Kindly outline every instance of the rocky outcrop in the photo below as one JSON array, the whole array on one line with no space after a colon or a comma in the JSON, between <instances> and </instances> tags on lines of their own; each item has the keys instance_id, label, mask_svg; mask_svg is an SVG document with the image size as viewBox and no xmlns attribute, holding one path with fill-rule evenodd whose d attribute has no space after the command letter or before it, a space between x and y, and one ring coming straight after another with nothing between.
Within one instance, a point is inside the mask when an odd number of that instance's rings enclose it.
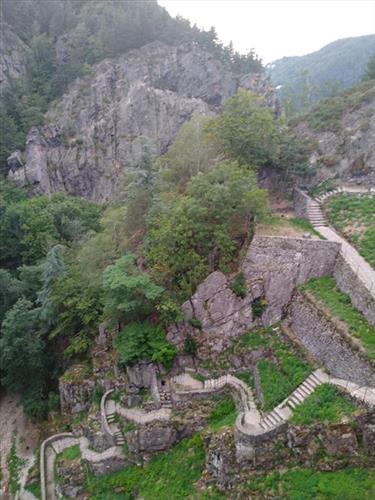
<instances>
[{"instance_id":1,"label":"rocky outcrop","mask_svg":"<svg viewBox=\"0 0 375 500\"><path fill-rule=\"evenodd\" d=\"M116 59L106 59L94 66L90 74L75 81L63 97L51 105L45 119L45 126L40 130L32 127L27 138L25 156L26 162L24 167L11 166L9 178L20 185L30 185L35 193L49 193L63 191L98 201L108 200L120 189L125 171L136 165L146 146L154 156L165 152L175 137L180 126L195 113L209 114L219 109L225 100L236 92L240 85L260 93L264 92L266 103L276 107L276 99L268 82L260 77L239 77L227 71L219 61L193 43L172 47L159 42L153 42L140 49L131 51Z\"/></svg>"},{"instance_id":2,"label":"rocky outcrop","mask_svg":"<svg viewBox=\"0 0 375 500\"><path fill-rule=\"evenodd\" d=\"M332 274L340 245L336 243L315 239L255 236L251 244L241 267L247 286L247 295L243 298L239 297L232 291L229 279L220 271L213 272L199 285L195 294L181 306L185 320L168 328L168 339L183 350L185 340L189 334L197 343L199 356L205 357L212 353L220 352L230 345L232 339L257 325L269 326L274 324L286 314L286 308L290 301L296 286L314 278Z\"/></svg>"},{"instance_id":3,"label":"rocky outcrop","mask_svg":"<svg viewBox=\"0 0 375 500\"><path fill-rule=\"evenodd\" d=\"M7 24L3 23L1 25L0 50L0 88L1 94L9 85L11 80L15 80L23 76L25 71L25 56L27 47L24 43L12 30Z\"/></svg>"},{"instance_id":4,"label":"rocky outcrop","mask_svg":"<svg viewBox=\"0 0 375 500\"><path fill-rule=\"evenodd\" d=\"M332 120L332 115L340 112L340 105L345 107L335 126L328 130L315 130L310 126L308 120L300 122L296 128L296 132L309 141L313 145L310 160L311 167L317 171L315 176L311 176L311 184L315 185L328 179L339 177L346 181L358 180L366 185L375 185L375 150L373 146L375 141L375 86L369 82L361 87L355 92L353 91L351 99L331 104L331 111L329 115ZM305 177L302 182L306 183Z\"/></svg>"},{"instance_id":5,"label":"rocky outcrop","mask_svg":"<svg viewBox=\"0 0 375 500\"><path fill-rule=\"evenodd\" d=\"M222 490L230 493L230 498L248 498L249 492L241 490L243 484L253 477L275 469L285 470L285 467L298 465L317 470L333 471L349 465L356 466L374 466L374 450L368 447L373 443L374 412L367 412L355 418L353 423L316 423L309 426L298 426L290 425L277 435L273 435L266 441L262 441L254 446L254 455L240 458L238 454L236 439L231 429L226 429L218 433L213 433L205 435L206 457L206 468L203 476L210 485L213 479L217 486Z\"/></svg>"},{"instance_id":6,"label":"rocky outcrop","mask_svg":"<svg viewBox=\"0 0 375 500\"><path fill-rule=\"evenodd\" d=\"M183 323L171 326L168 332L168 339L177 345L183 346L186 337L189 333L197 342L201 356L205 356L210 352L220 352L228 346L233 338L251 327L253 323L252 305L252 297L249 293L245 298L237 297L230 287L230 283L226 276L220 271L214 271L198 287L196 292L190 299L181 306L185 319Z\"/></svg>"}]
</instances>

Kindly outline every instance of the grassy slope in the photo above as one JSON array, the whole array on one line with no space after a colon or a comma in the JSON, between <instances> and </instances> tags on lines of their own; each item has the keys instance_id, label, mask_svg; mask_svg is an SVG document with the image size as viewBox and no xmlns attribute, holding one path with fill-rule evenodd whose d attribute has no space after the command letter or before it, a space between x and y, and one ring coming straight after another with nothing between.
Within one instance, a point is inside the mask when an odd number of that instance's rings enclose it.
<instances>
[{"instance_id":1,"label":"grassy slope","mask_svg":"<svg viewBox=\"0 0 375 500\"><path fill-rule=\"evenodd\" d=\"M361 255L375 268L375 196L364 196L358 197L347 195L340 195L328 199L325 206L329 218L334 227L344 235L358 250Z\"/></svg>"},{"instance_id":2,"label":"grassy slope","mask_svg":"<svg viewBox=\"0 0 375 500\"><path fill-rule=\"evenodd\" d=\"M324 306L330 310L332 314L341 320L346 323L352 334L361 341L367 352L370 359L375 361L375 327L371 326L358 310L352 305L349 296L343 293L336 287L336 283L334 279L330 277L317 278L310 281L302 287L312 293Z\"/></svg>"},{"instance_id":3,"label":"grassy slope","mask_svg":"<svg viewBox=\"0 0 375 500\"><path fill-rule=\"evenodd\" d=\"M275 472L268 475L256 479L248 483L249 495L257 495L256 498L271 498L295 500L372 500L375 496L375 470L355 469L348 468L340 471L332 472L317 472L307 469L290 470L283 474Z\"/></svg>"},{"instance_id":4,"label":"grassy slope","mask_svg":"<svg viewBox=\"0 0 375 500\"><path fill-rule=\"evenodd\" d=\"M316 389L305 401L294 410L291 422L298 425L308 425L317 422L327 422L336 423L341 421L343 417L350 417L355 411L355 406L346 398L340 394L335 386L328 384L324 384L316 388Z\"/></svg>"},{"instance_id":5,"label":"grassy slope","mask_svg":"<svg viewBox=\"0 0 375 500\"><path fill-rule=\"evenodd\" d=\"M221 499L225 497L215 492L210 493L198 492L195 484L201 476L205 460L204 444L201 437L198 433L190 439L185 439L168 452L161 453L151 459L144 467L138 466L132 466L116 472L97 478L90 475L88 479L88 489L91 500L129 500L135 498L141 498L145 500L164 500L169 498L176 500L188 498L205 499L203 498Z\"/></svg>"}]
</instances>

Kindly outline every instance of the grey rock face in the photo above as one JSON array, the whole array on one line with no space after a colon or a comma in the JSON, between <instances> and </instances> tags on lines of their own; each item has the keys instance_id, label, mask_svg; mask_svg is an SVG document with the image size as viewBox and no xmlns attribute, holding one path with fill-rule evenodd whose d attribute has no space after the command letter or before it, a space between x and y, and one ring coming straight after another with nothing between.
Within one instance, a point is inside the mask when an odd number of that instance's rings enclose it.
<instances>
[{"instance_id":1,"label":"grey rock face","mask_svg":"<svg viewBox=\"0 0 375 500\"><path fill-rule=\"evenodd\" d=\"M195 294L181 306L186 321L170 326L167 334L169 341L182 348L187 335L191 335L197 342L199 355L205 357L210 353L220 352L230 345L232 339L259 324L269 326L279 321L285 315L287 306L290 302L296 286L305 282L312 278L332 274L340 245L334 242L296 238L255 236L248 250L241 269L245 277L247 288L247 295L242 299L232 292L229 281L225 275L219 271L213 272L199 285ZM259 319L253 316L253 299L262 299L264 303L264 311ZM192 318L200 322L200 328L194 328L191 323Z\"/></svg>"},{"instance_id":2,"label":"grey rock face","mask_svg":"<svg viewBox=\"0 0 375 500\"><path fill-rule=\"evenodd\" d=\"M231 290L229 281L221 271L214 271L198 287L196 293L186 302L182 306L185 321L177 325L171 326L168 331L168 339L175 344L182 346L187 334L191 335L196 341L199 346L201 355L205 357L206 351L220 352L229 345L232 338L249 329L253 326L252 297L250 294L243 299L236 296ZM200 322L201 329L194 328L189 321L194 319Z\"/></svg>"},{"instance_id":3,"label":"grey rock face","mask_svg":"<svg viewBox=\"0 0 375 500\"><path fill-rule=\"evenodd\" d=\"M26 142L26 167L11 170L9 178L20 185L32 185L34 193L47 193L63 191L98 201L107 201L121 188L124 173L138 162L146 143L154 156L165 152L177 134L179 127L195 113L209 114L220 108L224 101L236 92L240 83L238 77L226 71L220 62L194 44L184 44L173 48L156 41L138 50L134 50L116 59L104 60L93 67L91 74L76 80L62 98L51 104L45 120L46 125L41 130L31 129ZM255 82L242 78L243 85L261 92L261 77ZM271 103L271 89L267 88L267 102Z\"/></svg>"},{"instance_id":4,"label":"grey rock face","mask_svg":"<svg viewBox=\"0 0 375 500\"><path fill-rule=\"evenodd\" d=\"M296 128L297 133L312 141L315 145L311 154L310 161L312 167L318 166L318 173L312 178L313 185L337 175L347 181L356 179L368 185L375 186L375 95L374 88L371 88L367 99L355 106L351 106L344 112L340 122L340 127L338 131L327 131L319 132L311 129L306 122L301 122Z\"/></svg>"},{"instance_id":5,"label":"grey rock face","mask_svg":"<svg viewBox=\"0 0 375 500\"><path fill-rule=\"evenodd\" d=\"M0 49L0 91L3 92L9 85L10 79L18 79L24 74L25 68L25 55L27 46L24 43L12 30L7 24L3 23L1 26Z\"/></svg>"}]
</instances>

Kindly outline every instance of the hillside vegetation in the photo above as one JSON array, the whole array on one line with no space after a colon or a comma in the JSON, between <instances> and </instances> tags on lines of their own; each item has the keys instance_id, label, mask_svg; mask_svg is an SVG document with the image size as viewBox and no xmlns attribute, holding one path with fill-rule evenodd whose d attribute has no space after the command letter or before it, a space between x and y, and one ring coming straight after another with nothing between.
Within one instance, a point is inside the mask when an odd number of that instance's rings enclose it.
<instances>
[{"instance_id":1,"label":"hillside vegetation","mask_svg":"<svg viewBox=\"0 0 375 500\"><path fill-rule=\"evenodd\" d=\"M198 284L211 272L218 269L226 273L237 269L238 258L251 240L257 224L268 218L269 211L266 191L257 187L256 169L261 166L273 165L299 171L303 147L263 104L261 99L246 91L241 91L227 101L222 114L213 118L196 115L180 129L175 142L164 156L154 160L145 148L139 165L130 172L119 200L106 207L61 194L28 198L23 191L4 181L0 189L1 293L1 315L0 358L1 382L9 391L22 392L25 410L33 416L44 416L56 402L56 379L70 364L87 359L101 320L106 320L121 330L116 340L123 366L143 360L159 361L169 368L176 351L165 339L165 329L169 323L179 318L179 304L191 296Z\"/></svg>"},{"instance_id":2,"label":"hillside vegetation","mask_svg":"<svg viewBox=\"0 0 375 500\"><path fill-rule=\"evenodd\" d=\"M375 35L368 35L359 37L342 39L331 43L317 51L303 56L285 57L269 64L267 70L272 82L276 86L281 86L280 95L287 108L287 112L292 113L305 110L313 104L324 98L329 97L360 82L366 71L367 64L375 52Z\"/></svg>"}]
</instances>

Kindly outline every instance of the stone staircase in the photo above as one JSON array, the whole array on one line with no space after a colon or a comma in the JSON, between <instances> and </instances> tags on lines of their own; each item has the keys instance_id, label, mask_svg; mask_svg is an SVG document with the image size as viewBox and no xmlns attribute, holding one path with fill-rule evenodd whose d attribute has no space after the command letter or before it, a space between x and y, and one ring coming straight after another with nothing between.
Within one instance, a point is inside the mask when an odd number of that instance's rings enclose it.
<instances>
[{"instance_id":1,"label":"stone staircase","mask_svg":"<svg viewBox=\"0 0 375 500\"><path fill-rule=\"evenodd\" d=\"M319 202L312 200L309 205L308 208L308 217L313 226L328 226L328 222L320 206Z\"/></svg>"},{"instance_id":2,"label":"stone staircase","mask_svg":"<svg viewBox=\"0 0 375 500\"><path fill-rule=\"evenodd\" d=\"M279 405L274 408L271 412L262 418L259 424L261 428L265 431L269 430L280 425L288 420L296 406L303 403L306 398L313 393L316 387L325 381L320 370L316 370L304 380L304 382L294 391Z\"/></svg>"},{"instance_id":3,"label":"stone staircase","mask_svg":"<svg viewBox=\"0 0 375 500\"><path fill-rule=\"evenodd\" d=\"M162 408L172 408L172 403L171 392L169 391L163 390L165 391L160 391L160 403Z\"/></svg>"},{"instance_id":4,"label":"stone staircase","mask_svg":"<svg viewBox=\"0 0 375 500\"><path fill-rule=\"evenodd\" d=\"M121 446L125 444L125 438L121 430L116 430L113 435L116 447L117 446Z\"/></svg>"}]
</instances>

